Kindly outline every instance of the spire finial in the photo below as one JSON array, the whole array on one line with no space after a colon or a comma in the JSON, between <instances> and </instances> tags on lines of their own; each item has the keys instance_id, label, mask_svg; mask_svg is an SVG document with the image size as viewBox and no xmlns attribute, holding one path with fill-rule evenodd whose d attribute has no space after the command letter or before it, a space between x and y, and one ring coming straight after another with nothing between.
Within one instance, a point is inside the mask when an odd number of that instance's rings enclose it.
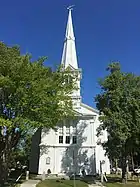
<instances>
[{"instance_id":1,"label":"spire finial","mask_svg":"<svg viewBox=\"0 0 140 187\"><path fill-rule=\"evenodd\" d=\"M66 8L69 10L73 10L73 7L76 5L71 5Z\"/></svg>"}]
</instances>

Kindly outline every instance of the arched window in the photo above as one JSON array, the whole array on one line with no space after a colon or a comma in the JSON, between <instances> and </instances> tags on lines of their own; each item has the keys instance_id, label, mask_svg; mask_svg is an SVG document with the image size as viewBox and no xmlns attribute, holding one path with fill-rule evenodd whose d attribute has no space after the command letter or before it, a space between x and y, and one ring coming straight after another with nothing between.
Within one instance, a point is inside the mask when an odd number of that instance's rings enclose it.
<instances>
[{"instance_id":1,"label":"arched window","mask_svg":"<svg viewBox=\"0 0 140 187\"><path fill-rule=\"evenodd\" d=\"M46 164L50 164L50 157L47 157L46 160Z\"/></svg>"}]
</instances>

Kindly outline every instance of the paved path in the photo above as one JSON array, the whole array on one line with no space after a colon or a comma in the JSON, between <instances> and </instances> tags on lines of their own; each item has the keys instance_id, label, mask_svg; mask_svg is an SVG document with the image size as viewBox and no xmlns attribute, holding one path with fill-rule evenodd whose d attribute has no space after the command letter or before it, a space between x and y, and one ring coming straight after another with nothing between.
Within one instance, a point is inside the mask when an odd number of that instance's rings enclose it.
<instances>
[{"instance_id":1,"label":"paved path","mask_svg":"<svg viewBox=\"0 0 140 187\"><path fill-rule=\"evenodd\" d=\"M25 182L21 184L21 187L34 187L41 181L37 180L27 180L29 181L25 181Z\"/></svg>"},{"instance_id":2,"label":"paved path","mask_svg":"<svg viewBox=\"0 0 140 187\"><path fill-rule=\"evenodd\" d=\"M106 186L95 184L89 184L88 187L102 187L100 186L104 187Z\"/></svg>"}]
</instances>

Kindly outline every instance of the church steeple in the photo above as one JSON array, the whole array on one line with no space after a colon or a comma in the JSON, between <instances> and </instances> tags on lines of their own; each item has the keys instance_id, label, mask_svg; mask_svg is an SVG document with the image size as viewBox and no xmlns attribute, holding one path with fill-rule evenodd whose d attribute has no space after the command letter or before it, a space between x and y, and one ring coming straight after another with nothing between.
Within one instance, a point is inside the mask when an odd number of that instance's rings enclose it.
<instances>
[{"instance_id":1,"label":"church steeple","mask_svg":"<svg viewBox=\"0 0 140 187\"><path fill-rule=\"evenodd\" d=\"M74 34L72 20L72 7L69 7L68 10L69 10L68 15L68 19L67 24L65 37L63 51L61 63L65 69L68 67L70 67L72 73L73 73L78 76L77 77L76 83L77 89L73 91L71 95L73 103L73 105L75 108L79 108L80 106L81 100L80 87L81 73L81 69L78 68L77 56L76 51L75 39Z\"/></svg>"},{"instance_id":2,"label":"church steeple","mask_svg":"<svg viewBox=\"0 0 140 187\"><path fill-rule=\"evenodd\" d=\"M73 28L72 19L72 7L70 7L68 8L69 12L68 15L68 19L67 24L65 37L63 51L62 57L61 64L63 64L64 68L71 67L76 70L77 69L78 69L77 57L76 50L75 40Z\"/></svg>"}]
</instances>

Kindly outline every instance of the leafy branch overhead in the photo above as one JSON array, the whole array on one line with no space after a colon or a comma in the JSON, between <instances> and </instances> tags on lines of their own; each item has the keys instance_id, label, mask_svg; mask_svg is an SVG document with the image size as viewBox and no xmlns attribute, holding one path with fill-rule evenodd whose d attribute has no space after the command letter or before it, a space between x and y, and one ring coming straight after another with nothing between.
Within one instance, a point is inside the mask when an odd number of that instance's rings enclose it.
<instances>
[{"instance_id":1,"label":"leafy branch overhead","mask_svg":"<svg viewBox=\"0 0 140 187\"><path fill-rule=\"evenodd\" d=\"M12 125L15 121L15 125L20 122L24 125L23 121L27 122L31 122L32 125L50 126L54 125L54 122L58 120L62 117L64 113L68 114L72 106L67 103L71 101L67 93L71 93L73 89L74 83L72 82L68 84L64 84L64 77L68 76L60 67L54 73L51 68L45 67L43 64L45 58L42 58L34 62L31 62L31 57L28 55L21 56L19 48L13 47L11 48L6 46L5 44L1 43L0 46L0 100L1 118L7 120L7 124L5 120L5 125L9 127L8 119L12 120ZM60 104L62 100L63 101L63 105ZM64 107L67 106L67 108Z\"/></svg>"}]
</instances>

